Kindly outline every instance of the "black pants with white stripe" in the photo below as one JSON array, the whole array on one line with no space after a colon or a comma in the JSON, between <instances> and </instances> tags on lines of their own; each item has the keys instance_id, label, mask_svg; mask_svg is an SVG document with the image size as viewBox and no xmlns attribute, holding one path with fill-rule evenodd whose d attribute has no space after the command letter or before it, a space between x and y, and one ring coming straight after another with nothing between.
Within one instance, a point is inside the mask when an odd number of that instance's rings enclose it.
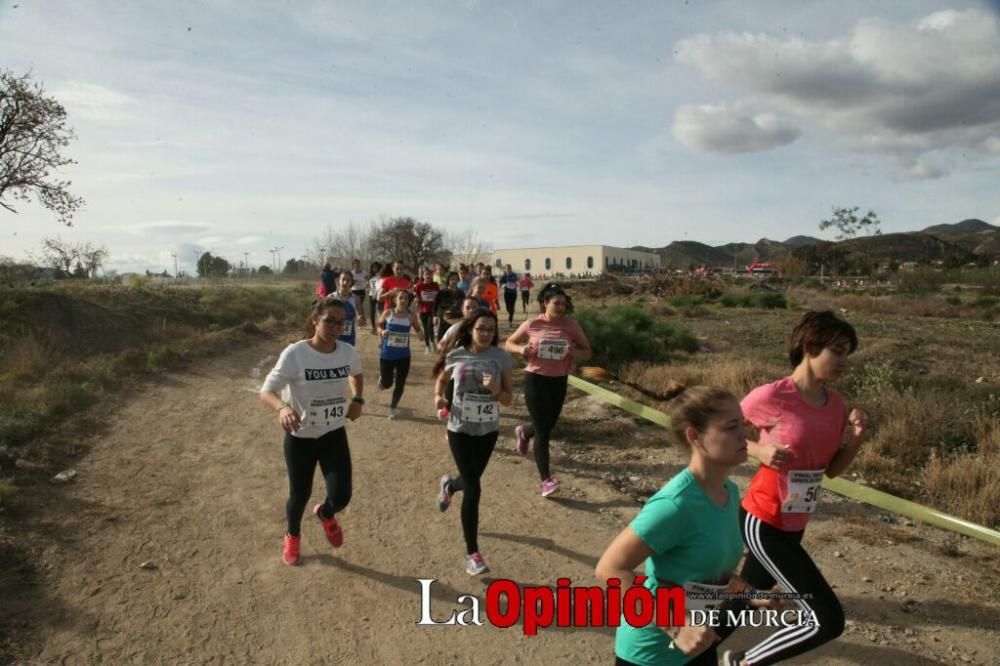
<instances>
[{"instance_id":1,"label":"black pants with white stripe","mask_svg":"<svg viewBox=\"0 0 1000 666\"><path fill-rule=\"evenodd\" d=\"M818 622L817 626L796 626L783 628L746 652L745 657L749 665L773 664L806 652L840 636L844 629L844 614L839 600L801 543L804 531L788 532L775 528L741 509L741 522L743 537L749 551L740 575L752 586L760 590L769 590L777 582L789 593L802 595L793 603L808 616L809 611L814 614Z\"/></svg>"}]
</instances>

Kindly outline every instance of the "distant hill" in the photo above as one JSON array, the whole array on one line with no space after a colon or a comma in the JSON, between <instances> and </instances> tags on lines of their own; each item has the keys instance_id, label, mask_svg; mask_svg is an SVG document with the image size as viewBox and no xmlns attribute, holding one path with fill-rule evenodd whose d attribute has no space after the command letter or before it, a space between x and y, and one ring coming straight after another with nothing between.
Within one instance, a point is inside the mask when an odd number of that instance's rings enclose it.
<instances>
[{"instance_id":1,"label":"distant hill","mask_svg":"<svg viewBox=\"0 0 1000 666\"><path fill-rule=\"evenodd\" d=\"M785 240L782 244L788 247L798 247L814 245L821 242L821 239L809 236L801 235L797 235Z\"/></svg>"},{"instance_id":2,"label":"distant hill","mask_svg":"<svg viewBox=\"0 0 1000 666\"><path fill-rule=\"evenodd\" d=\"M949 259L963 263L973 261L985 255L992 260L1000 258L1000 228L975 218L970 218L957 223L934 225L921 231L892 233L837 242L828 241L805 235L794 236L781 243L764 238L752 244L736 242L713 246L695 241L675 241L661 248L636 247L632 249L660 254L662 266L678 269L704 265L722 268L741 267L757 261L779 261L793 253L819 254L825 256L832 252L843 257L864 255L880 262L894 261L901 263L911 261L926 263Z\"/></svg>"},{"instance_id":3,"label":"distant hill","mask_svg":"<svg viewBox=\"0 0 1000 666\"><path fill-rule=\"evenodd\" d=\"M976 232L998 230L1000 228L979 219L972 218L953 224L941 224L928 227L921 231L928 233L948 234L955 233L972 233Z\"/></svg>"}]
</instances>

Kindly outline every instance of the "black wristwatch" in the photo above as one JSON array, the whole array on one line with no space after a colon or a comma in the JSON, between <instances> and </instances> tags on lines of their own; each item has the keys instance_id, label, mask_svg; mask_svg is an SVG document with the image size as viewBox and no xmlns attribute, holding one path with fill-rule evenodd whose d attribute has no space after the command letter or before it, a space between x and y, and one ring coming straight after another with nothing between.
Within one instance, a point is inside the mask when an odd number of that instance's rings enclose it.
<instances>
[{"instance_id":1,"label":"black wristwatch","mask_svg":"<svg viewBox=\"0 0 1000 666\"><path fill-rule=\"evenodd\" d=\"M351 398L351 401L357 403L361 405L365 405L365 401L363 397L359 395L356 395Z\"/></svg>"}]
</instances>

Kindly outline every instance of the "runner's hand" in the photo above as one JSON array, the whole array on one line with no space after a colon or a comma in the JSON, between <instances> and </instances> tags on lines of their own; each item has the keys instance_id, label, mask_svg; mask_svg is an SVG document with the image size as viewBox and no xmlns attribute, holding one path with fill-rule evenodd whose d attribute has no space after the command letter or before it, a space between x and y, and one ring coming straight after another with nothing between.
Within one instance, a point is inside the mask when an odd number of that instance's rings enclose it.
<instances>
[{"instance_id":1,"label":"runner's hand","mask_svg":"<svg viewBox=\"0 0 1000 666\"><path fill-rule=\"evenodd\" d=\"M538 347L532 342L528 342L524 347L522 354L526 360L530 360L536 357L538 353Z\"/></svg>"},{"instance_id":2,"label":"runner's hand","mask_svg":"<svg viewBox=\"0 0 1000 666\"><path fill-rule=\"evenodd\" d=\"M435 407L437 410L446 409L448 405L447 401L444 396L438 395L435 401Z\"/></svg>"},{"instance_id":3,"label":"runner's hand","mask_svg":"<svg viewBox=\"0 0 1000 666\"><path fill-rule=\"evenodd\" d=\"M848 419L848 423L850 427L851 437L854 442L860 442L866 433L869 425L869 419L867 413L862 410L854 409L850 413Z\"/></svg>"},{"instance_id":4,"label":"runner's hand","mask_svg":"<svg viewBox=\"0 0 1000 666\"><path fill-rule=\"evenodd\" d=\"M688 656L696 656L711 647L713 643L719 641L719 637L710 627L704 626L685 626L681 628L673 642L676 648Z\"/></svg>"},{"instance_id":5,"label":"runner's hand","mask_svg":"<svg viewBox=\"0 0 1000 666\"><path fill-rule=\"evenodd\" d=\"M295 410L290 407L281 409L278 416L279 420L279 423L285 432L291 434L299 430L301 423L299 415Z\"/></svg>"},{"instance_id":6,"label":"runner's hand","mask_svg":"<svg viewBox=\"0 0 1000 666\"><path fill-rule=\"evenodd\" d=\"M483 372L482 375L483 386L495 396L499 394L500 390L500 387L495 378L491 373Z\"/></svg>"},{"instance_id":7,"label":"runner's hand","mask_svg":"<svg viewBox=\"0 0 1000 666\"><path fill-rule=\"evenodd\" d=\"M777 470L785 469L794 457L789 447L780 444L770 443L759 443L755 455L763 464Z\"/></svg>"},{"instance_id":8,"label":"runner's hand","mask_svg":"<svg viewBox=\"0 0 1000 666\"><path fill-rule=\"evenodd\" d=\"M347 417L350 421L354 421L359 418L362 414L362 406L359 402L351 401L347 411Z\"/></svg>"}]
</instances>

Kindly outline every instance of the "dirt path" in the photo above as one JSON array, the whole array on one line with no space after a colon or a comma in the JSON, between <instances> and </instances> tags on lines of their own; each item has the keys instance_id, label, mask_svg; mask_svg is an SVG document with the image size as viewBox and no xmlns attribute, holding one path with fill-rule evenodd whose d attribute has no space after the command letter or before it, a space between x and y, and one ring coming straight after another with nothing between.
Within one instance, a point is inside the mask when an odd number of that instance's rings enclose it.
<instances>
[{"instance_id":1,"label":"dirt path","mask_svg":"<svg viewBox=\"0 0 1000 666\"><path fill-rule=\"evenodd\" d=\"M599 628L544 630L536 637L525 637L520 628L417 626L421 599L417 579L434 578L433 617L447 618L462 593L483 596L491 578L472 579L465 574L458 506L441 515L435 506L436 480L453 467L440 422L431 417L428 355L417 353L404 401L405 417L395 421L385 419L387 397L374 391L375 339L364 335L360 343L369 384L367 416L348 426L354 467L354 498L343 518L345 546L333 552L308 514L303 526L303 567L287 568L280 560L286 482L277 424L255 399L262 375L270 368L283 343L269 340L167 377L123 403L77 466L78 480L41 498L33 527L48 540L38 559L39 579L10 602L38 643L25 650L39 663L255 663L464 664L611 663L614 630ZM799 663L860 664L998 663L995 551L974 549L958 560L943 558L929 539L870 547L835 533L838 502L829 502L831 509L809 534L821 566L839 586L852 625L843 638ZM484 480L480 544L495 577L551 586L559 576L589 586L596 558L639 505L604 480L615 469L577 457L558 445L553 459L566 491L554 502L539 498L533 463L511 454L511 428L525 413L521 401L502 418L503 438ZM679 462L649 444L648 483L660 486ZM619 419L607 408L578 400L567 419ZM754 638L749 630L731 640L736 647Z\"/></svg>"}]
</instances>

